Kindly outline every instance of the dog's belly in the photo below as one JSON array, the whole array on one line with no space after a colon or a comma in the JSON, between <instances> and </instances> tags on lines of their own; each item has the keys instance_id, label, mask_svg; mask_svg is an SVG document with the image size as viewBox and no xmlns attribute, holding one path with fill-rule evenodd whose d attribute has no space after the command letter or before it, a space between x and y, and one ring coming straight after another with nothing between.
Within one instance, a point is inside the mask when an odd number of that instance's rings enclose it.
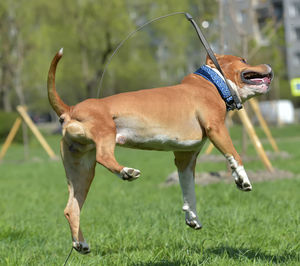
<instances>
[{"instance_id":1,"label":"dog's belly","mask_svg":"<svg viewBox=\"0 0 300 266\"><path fill-rule=\"evenodd\" d=\"M154 123L145 122L140 119L126 117L128 118L121 118L115 119L116 127L117 131L116 140L117 145L132 148L149 150L172 151L183 151L200 150L205 142L206 138L203 138L203 133L197 121L185 121L183 126L182 123L178 131L178 123L170 124L162 126Z\"/></svg>"},{"instance_id":2,"label":"dog's belly","mask_svg":"<svg viewBox=\"0 0 300 266\"><path fill-rule=\"evenodd\" d=\"M205 143L205 139L199 140L184 140L172 139L167 136L161 135L156 135L150 138L145 139L138 136L137 135L133 138L130 136L122 134L117 134L117 145L130 148L142 149L147 150L170 151L194 151L200 150L204 143ZM125 143L123 142L125 138Z\"/></svg>"}]
</instances>

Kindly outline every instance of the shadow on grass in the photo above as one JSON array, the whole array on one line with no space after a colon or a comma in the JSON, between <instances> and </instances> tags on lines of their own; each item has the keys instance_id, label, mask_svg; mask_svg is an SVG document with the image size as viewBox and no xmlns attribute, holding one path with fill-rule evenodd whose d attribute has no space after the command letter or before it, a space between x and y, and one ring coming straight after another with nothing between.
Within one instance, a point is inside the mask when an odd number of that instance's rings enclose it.
<instances>
[{"instance_id":1,"label":"shadow on grass","mask_svg":"<svg viewBox=\"0 0 300 266\"><path fill-rule=\"evenodd\" d=\"M222 257L227 256L230 258L237 260L241 260L244 258L248 259L252 261L255 259L256 260L260 260L266 262L278 264L282 264L288 262L299 260L299 256L295 252L291 252L285 251L282 254L278 255L273 255L263 252L259 249L236 248L232 247L224 246L219 246L221 247L207 249L206 252Z\"/></svg>"},{"instance_id":2,"label":"shadow on grass","mask_svg":"<svg viewBox=\"0 0 300 266\"><path fill-rule=\"evenodd\" d=\"M140 266L143 265L149 266L151 265L158 266L181 265L187 265L185 264L193 265L197 265L203 263L204 261L208 262L214 259L216 255L224 259L224 258L233 259L237 261L242 261L247 260L254 261L252 260L260 261L267 264L271 263L272 264L285 265L283 264L299 261L299 256L294 252L290 252L286 251L280 255L271 255L264 252L258 249L236 248L225 246L203 250L202 250L204 258L193 260L192 257L190 262L186 259L175 261L164 260L155 262L143 262L132 264ZM201 250L193 250L197 253Z\"/></svg>"},{"instance_id":3,"label":"shadow on grass","mask_svg":"<svg viewBox=\"0 0 300 266\"><path fill-rule=\"evenodd\" d=\"M173 261L161 260L163 261L155 262L143 262L132 264L135 266L171 266L186 265L190 265L185 263L187 262L185 261Z\"/></svg>"},{"instance_id":4,"label":"shadow on grass","mask_svg":"<svg viewBox=\"0 0 300 266\"><path fill-rule=\"evenodd\" d=\"M159 266L182 265L196 265L204 263L214 261L218 256L223 263L228 259L232 259L238 262L246 261L250 262L257 261L268 264L277 264L284 265L288 263L299 262L300 260L300 255L293 251L282 250L280 254L276 254L272 255L265 252L260 249L254 249L243 247L239 248L227 246L220 246L213 248L199 248L195 247L190 249L190 255L184 256L182 258L173 260L168 258L159 260L152 259L143 261L132 262L132 264L129 263L128 265L142 266ZM100 251L100 247L96 247L96 255L104 256L110 254L118 253L118 251L111 249L104 251ZM126 249L129 255L133 251L141 250L135 246L133 246ZM181 249L185 249L186 247L179 244L177 248Z\"/></svg>"},{"instance_id":5,"label":"shadow on grass","mask_svg":"<svg viewBox=\"0 0 300 266\"><path fill-rule=\"evenodd\" d=\"M278 255L272 255L257 249L237 248L225 246L221 246L219 247L206 249L202 250L194 249L193 251L198 254L202 253L203 257L202 258L194 259L192 257L192 252L190 260L186 257L181 260L177 260L173 261L172 260L168 260L141 262L134 263L133 265L137 265L139 266L144 265L148 266L152 265L157 266L182 265L196 265L215 260L216 256L219 256L223 261L227 259L233 259L237 261L243 261L248 260L252 262L254 261L260 261L267 264L271 263L272 264L284 265L288 263L296 262L300 262L300 256L296 252L290 251L285 251Z\"/></svg>"},{"instance_id":6,"label":"shadow on grass","mask_svg":"<svg viewBox=\"0 0 300 266\"><path fill-rule=\"evenodd\" d=\"M7 227L9 228L0 228L0 241L4 240L8 240L13 241L23 238L26 233L26 231L24 230L19 230L15 228Z\"/></svg>"}]
</instances>

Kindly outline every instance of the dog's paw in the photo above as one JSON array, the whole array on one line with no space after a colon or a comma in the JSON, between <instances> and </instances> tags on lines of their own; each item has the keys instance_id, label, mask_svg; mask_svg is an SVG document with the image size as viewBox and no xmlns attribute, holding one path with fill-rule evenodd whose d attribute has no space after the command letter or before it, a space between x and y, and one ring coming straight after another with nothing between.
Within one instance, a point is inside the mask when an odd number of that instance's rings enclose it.
<instances>
[{"instance_id":1,"label":"dog's paw","mask_svg":"<svg viewBox=\"0 0 300 266\"><path fill-rule=\"evenodd\" d=\"M191 219L186 219L185 221L188 226L196 230L198 230L202 228L202 225L197 218L195 219L193 219L189 220Z\"/></svg>"},{"instance_id":2,"label":"dog's paw","mask_svg":"<svg viewBox=\"0 0 300 266\"><path fill-rule=\"evenodd\" d=\"M123 180L132 181L138 178L139 176L140 178L140 174L141 174L139 170L132 168L125 167L121 170L120 175L120 176Z\"/></svg>"},{"instance_id":3,"label":"dog's paw","mask_svg":"<svg viewBox=\"0 0 300 266\"><path fill-rule=\"evenodd\" d=\"M188 226L196 230L198 230L202 228L202 225L199 220L197 216L194 212L190 210L189 206L186 204L185 203L182 209L185 213L185 221Z\"/></svg>"},{"instance_id":4,"label":"dog's paw","mask_svg":"<svg viewBox=\"0 0 300 266\"><path fill-rule=\"evenodd\" d=\"M232 176L233 176L238 189L242 190L243 191L250 191L252 190L252 186L244 169L242 166L239 166L234 172L233 170Z\"/></svg>"},{"instance_id":5,"label":"dog's paw","mask_svg":"<svg viewBox=\"0 0 300 266\"><path fill-rule=\"evenodd\" d=\"M235 178L235 181L237 188L243 191L250 192L248 191L252 191L252 187L250 183L248 183L242 182L244 181L238 178Z\"/></svg>"},{"instance_id":6,"label":"dog's paw","mask_svg":"<svg viewBox=\"0 0 300 266\"><path fill-rule=\"evenodd\" d=\"M84 255L90 253L90 249L87 243L85 242L83 242L73 241L73 248L78 252Z\"/></svg>"}]
</instances>

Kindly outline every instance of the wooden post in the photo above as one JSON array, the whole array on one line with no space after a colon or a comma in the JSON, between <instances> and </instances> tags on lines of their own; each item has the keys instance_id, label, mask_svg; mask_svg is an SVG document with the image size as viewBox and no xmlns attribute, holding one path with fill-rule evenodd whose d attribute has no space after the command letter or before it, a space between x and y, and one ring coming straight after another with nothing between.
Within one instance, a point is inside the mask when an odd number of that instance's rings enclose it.
<instances>
[{"instance_id":1,"label":"wooden post","mask_svg":"<svg viewBox=\"0 0 300 266\"><path fill-rule=\"evenodd\" d=\"M261 113L257 100L253 98L252 97L249 101L251 106L255 113L263 130L265 133L272 147L275 152L279 152L278 146L277 146L276 142L272 136L272 135L266 122Z\"/></svg>"},{"instance_id":2,"label":"wooden post","mask_svg":"<svg viewBox=\"0 0 300 266\"><path fill-rule=\"evenodd\" d=\"M242 109L237 112L248 133L249 136L255 147L258 154L263 162L265 166L270 172L274 172L272 165L267 156L259 139L256 134L252 124L245 110L243 109Z\"/></svg>"},{"instance_id":3,"label":"wooden post","mask_svg":"<svg viewBox=\"0 0 300 266\"><path fill-rule=\"evenodd\" d=\"M24 157L26 161L29 157L29 141L28 128L25 122L23 120L22 127L23 138L24 152Z\"/></svg>"},{"instance_id":4,"label":"wooden post","mask_svg":"<svg viewBox=\"0 0 300 266\"><path fill-rule=\"evenodd\" d=\"M14 138L22 122L22 120L19 116L15 121L4 143L0 152L0 161L2 160L6 153Z\"/></svg>"},{"instance_id":5,"label":"wooden post","mask_svg":"<svg viewBox=\"0 0 300 266\"><path fill-rule=\"evenodd\" d=\"M211 142L210 142L205 152L206 155L210 154L212 151L214 147L213 143Z\"/></svg>"},{"instance_id":6,"label":"wooden post","mask_svg":"<svg viewBox=\"0 0 300 266\"><path fill-rule=\"evenodd\" d=\"M32 121L28 114L27 115L26 109L22 106L17 106L17 111L18 111L25 122L31 130L38 140L47 153L51 159L55 159L56 157L55 153L54 152L48 144L44 138L41 134L38 129Z\"/></svg>"},{"instance_id":7,"label":"wooden post","mask_svg":"<svg viewBox=\"0 0 300 266\"><path fill-rule=\"evenodd\" d=\"M246 155L247 154L248 142L248 133L246 128L245 127L244 123L243 122L242 133L242 144L241 155L242 157ZM243 108L247 114L248 108L248 107L247 103L244 103L243 106Z\"/></svg>"}]
</instances>

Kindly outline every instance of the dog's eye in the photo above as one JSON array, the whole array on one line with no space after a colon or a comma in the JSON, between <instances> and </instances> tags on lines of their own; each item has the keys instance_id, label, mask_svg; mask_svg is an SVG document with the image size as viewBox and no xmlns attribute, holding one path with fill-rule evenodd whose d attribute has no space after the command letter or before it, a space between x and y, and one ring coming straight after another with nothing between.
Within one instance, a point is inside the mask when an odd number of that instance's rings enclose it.
<instances>
[{"instance_id":1,"label":"dog's eye","mask_svg":"<svg viewBox=\"0 0 300 266\"><path fill-rule=\"evenodd\" d=\"M64 118L60 117L59 120L59 121L62 125L64 122Z\"/></svg>"},{"instance_id":2,"label":"dog's eye","mask_svg":"<svg viewBox=\"0 0 300 266\"><path fill-rule=\"evenodd\" d=\"M241 58L240 61L243 63L247 64L247 61L245 59Z\"/></svg>"}]
</instances>

